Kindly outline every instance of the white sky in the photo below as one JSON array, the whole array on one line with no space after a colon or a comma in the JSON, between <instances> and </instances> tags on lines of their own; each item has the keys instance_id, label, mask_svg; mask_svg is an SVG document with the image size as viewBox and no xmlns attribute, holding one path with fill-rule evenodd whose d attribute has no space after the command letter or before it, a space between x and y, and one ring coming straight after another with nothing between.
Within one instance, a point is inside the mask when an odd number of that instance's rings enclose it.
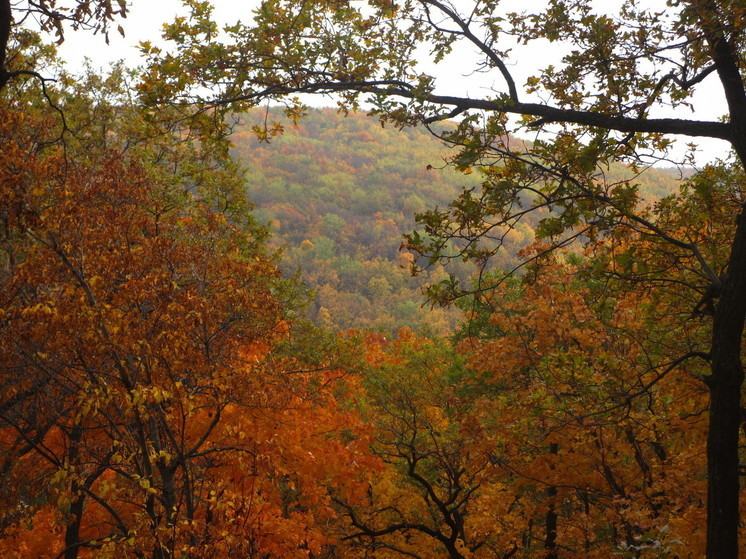
<instances>
[{"instance_id":1,"label":"white sky","mask_svg":"<svg viewBox=\"0 0 746 559\"><path fill-rule=\"evenodd\" d=\"M83 33L71 33L66 41L60 47L60 55L73 69L80 66L84 57L90 58L94 66L106 69L111 62L123 59L132 67L141 63L137 48L138 43L147 39L155 43L160 36L163 23L171 20L184 10L179 0L136 0L130 5L131 11L127 19L121 22L127 36L123 39L115 30L110 33L110 45L106 45L102 36L93 36ZM441 76L437 83L436 93L478 97L487 96L492 86L501 91L502 83L497 76L487 77L482 74L474 75L464 75L463 57L470 53L456 51L433 74ZM695 118L701 120L711 120L719 118L724 112L725 102L716 77L712 74L699 88L694 98L694 105L698 112L694 113L684 108L679 108L677 112L661 110L653 116L662 117ZM537 69L560 59L562 53L556 45L546 46L535 45L528 48L522 47L520 54L520 63L514 62L510 67L518 85L525 83L526 78ZM213 0L217 21L233 22L238 19L249 21L251 7L258 5L259 0ZM717 140L699 140L698 144L701 151L697 161L704 162L717 158L725 158L730 146L725 142ZM541 0L503 0L506 8L517 11L527 10L546 3ZM303 101L310 105L329 106L334 103L327 99L310 96ZM611 2L619 0L597 0L600 7L609 10ZM682 146L692 139L686 138L679 142ZM659 0L645 0L656 4ZM453 0L458 6L459 0Z\"/></svg>"},{"instance_id":2,"label":"white sky","mask_svg":"<svg viewBox=\"0 0 746 559\"><path fill-rule=\"evenodd\" d=\"M175 16L185 12L180 0L136 0L129 3L130 12L125 20L119 20L125 32L124 38L114 29L109 32L110 45L106 45L103 35L94 36L84 32L68 33L66 41L59 47L60 56L67 61L71 68L80 67L84 58L91 58L95 67L106 67L112 62L123 59L132 67L142 63L137 48L138 42L159 38L164 23L172 21Z\"/></svg>"}]
</instances>

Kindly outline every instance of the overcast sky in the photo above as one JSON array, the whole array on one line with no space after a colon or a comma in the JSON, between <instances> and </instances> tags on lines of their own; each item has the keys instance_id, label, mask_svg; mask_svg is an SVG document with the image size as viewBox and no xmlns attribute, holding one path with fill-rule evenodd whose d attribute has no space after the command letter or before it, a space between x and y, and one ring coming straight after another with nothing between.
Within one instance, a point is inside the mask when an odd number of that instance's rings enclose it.
<instances>
[{"instance_id":1,"label":"overcast sky","mask_svg":"<svg viewBox=\"0 0 746 559\"><path fill-rule=\"evenodd\" d=\"M70 33L67 40L60 48L60 54L72 68L80 67L83 59L88 56L96 67L106 68L114 61L123 59L132 67L141 63L136 44L145 40L156 42L160 36L162 25L184 11L180 0L135 0L131 5L131 11L126 20L122 22L127 37L122 38L115 30L110 33L110 44L106 46L103 37L82 33ZM438 67L437 74L440 78L437 83L437 93L480 97L489 96L491 88L501 90L502 82L495 77L464 75L464 66L462 59L470 54L456 51L445 64ZM677 111L659 112L654 116L663 117L696 118L702 120L718 119L724 111L725 102L714 74L708 78L693 101L699 113L693 114L683 107ZM515 73L516 82L521 85L529 75L538 68L559 60L562 52L555 44L548 48L539 44L520 51L521 64L513 63L510 70ZM260 0L216 0L215 15L220 22L249 21L252 6L258 5ZM700 162L726 156L729 147L726 142L715 140L700 141L701 155ZM532 5L544 5L544 0L504 0L505 8L518 11L530 9ZM324 106L334 105L332 101L317 97L303 100L309 104ZM609 9L611 3L620 0L598 0L599 6ZM682 145L691 139L680 141ZM660 0L647 0L653 3ZM425 63L425 70L430 70Z\"/></svg>"}]
</instances>

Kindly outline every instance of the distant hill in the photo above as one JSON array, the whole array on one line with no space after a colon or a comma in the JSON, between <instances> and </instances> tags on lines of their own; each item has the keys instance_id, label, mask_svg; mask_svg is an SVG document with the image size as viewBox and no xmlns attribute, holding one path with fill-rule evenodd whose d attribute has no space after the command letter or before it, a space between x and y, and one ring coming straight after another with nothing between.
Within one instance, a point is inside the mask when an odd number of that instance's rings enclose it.
<instances>
[{"instance_id":1,"label":"distant hill","mask_svg":"<svg viewBox=\"0 0 746 559\"><path fill-rule=\"evenodd\" d=\"M425 325L435 333L448 334L459 320L457 310L423 307L422 285L445 278L447 272L438 266L413 279L406 268L412 255L399 252L402 234L415 228L414 214L435 207L444 207L455 198L463 187L478 186L478 176L461 174L443 165L450 150L422 129L382 127L377 119L361 115L344 116L332 109L314 109L296 126L290 125L269 143L259 142L250 126L263 122L267 114L258 110L244 115L232 138L235 154L248 170L246 183L250 198L255 202L257 218L271 225L274 243L284 248L283 267L290 272L300 268L306 281L318 294L310 315L317 323L333 329L366 328L387 331L406 325L418 330ZM676 174L661 170L647 171L641 191L646 199L660 198L676 189ZM521 225L509 237L499 265L506 266L513 264L515 252L534 240L531 223ZM469 264L457 263L447 271L465 279L473 272ZM621 167L608 171L613 179L621 178L626 171Z\"/></svg>"}]
</instances>

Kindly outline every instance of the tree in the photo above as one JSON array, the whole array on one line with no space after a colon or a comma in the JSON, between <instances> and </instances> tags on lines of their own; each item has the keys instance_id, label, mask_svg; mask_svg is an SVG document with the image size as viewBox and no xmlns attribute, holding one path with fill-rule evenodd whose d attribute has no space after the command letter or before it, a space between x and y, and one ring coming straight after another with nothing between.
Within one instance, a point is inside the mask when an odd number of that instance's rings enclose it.
<instances>
[{"instance_id":1,"label":"tree","mask_svg":"<svg viewBox=\"0 0 746 559\"><path fill-rule=\"evenodd\" d=\"M475 373L471 390L477 393L475 406L492 445L485 445L505 478L513 480L505 485L521 504L520 510L532 520L533 536L524 539L523 549L530 550L540 540L549 556L607 557L619 545L632 547L647 534L661 534L677 543L683 556L700 557L704 553L705 479L704 441L707 394L699 379L707 365L702 361L686 358L708 333L698 320L682 326L675 310L680 304L673 293L651 293L614 284L590 271L586 261L565 262L560 253L541 258L518 286L506 287L489 311L489 335L464 339L460 345Z\"/></svg>"},{"instance_id":2,"label":"tree","mask_svg":"<svg viewBox=\"0 0 746 559\"><path fill-rule=\"evenodd\" d=\"M11 79L21 76L34 76L44 81L51 78L40 75L35 67L19 64L17 59L18 53L14 40L22 26L27 25L29 21L35 21L39 26L39 30L46 32L54 32L58 43L63 43L67 29L77 30L81 29L103 34L107 43L109 30L116 18L127 18L127 5L125 1L99 0L79 0L75 2L63 2L59 3L54 0L25 0L21 2L13 2L9 0L0 0L0 91ZM125 34L120 24L117 29L120 34Z\"/></svg>"},{"instance_id":3,"label":"tree","mask_svg":"<svg viewBox=\"0 0 746 559\"><path fill-rule=\"evenodd\" d=\"M699 346L708 332L700 321L691 321L683 328L676 314L676 292L651 294L613 282L592 268L605 266L627 250L617 246L612 256L595 247L593 267L582 258L558 254L544 256L523 279L505 287L485 311L490 323L488 335L480 336L470 324L456 354L446 341L417 338L404 328L393 341L369 334L364 343L366 360L358 403L361 413L371 422L372 450L386 465L369 488L367 502L351 505L337 499L350 522L341 525L344 541L382 556L483 557L608 557L613 552L634 558L645 546L683 556L700 557L704 553L706 500L704 441L707 393L699 379L707 364L682 355Z\"/></svg>"},{"instance_id":4,"label":"tree","mask_svg":"<svg viewBox=\"0 0 746 559\"><path fill-rule=\"evenodd\" d=\"M362 415L371 423L372 451L386 466L371 483L365 502L352 503L339 496L335 501L347 517L347 523L340 526L342 538L352 549L361 548L382 557L446 557L453 559L472 557L513 557L519 549L514 534L525 528L520 516L511 514L512 495L506 491L488 454L484 452L485 432L474 418L473 398L460 398L458 391L466 376L456 355L448 344L414 336L408 328L401 328L391 343L381 336L369 335L362 341L367 365L363 372L358 406ZM490 521L501 512L504 516L498 524Z\"/></svg>"},{"instance_id":5,"label":"tree","mask_svg":"<svg viewBox=\"0 0 746 559\"><path fill-rule=\"evenodd\" d=\"M324 354L313 363L289 349L291 311L285 304L290 289L264 245L266 230L252 219L243 195L241 177L222 140L176 125L166 110L154 116L126 102L125 73L119 68L109 77L89 75L49 93L76 134L54 142L57 112L41 96L38 81L13 80L0 95L0 216L2 223L0 266L0 455L1 479L0 554L4 557L191 557L263 556L292 557L320 552L331 542L325 526L336 518L326 484L349 488L344 497L354 501L370 463L357 417L338 406L331 387L341 390L340 372Z\"/></svg>"},{"instance_id":6,"label":"tree","mask_svg":"<svg viewBox=\"0 0 746 559\"><path fill-rule=\"evenodd\" d=\"M633 182L607 183L602 172L610 160L641 162L644 155L664 159L672 136L720 138L733 146L735 170L740 174L746 162L746 94L744 86L745 8L736 0L702 0L670 1L658 11L641 7L629 0L613 15L594 12L591 0L551 0L541 12L506 14L495 0L474 0L467 3L427 0L349 2L273 0L262 3L252 25L235 24L226 29L226 40L219 39L207 5L192 1L193 20L177 20L167 32L176 50L167 56L153 46L147 49L154 63L140 91L149 101L174 100L241 107L262 98L282 99L298 93L333 93L341 96L343 108L357 108L361 95L369 95L379 116L398 125L419 124L430 126L444 118L461 116L457 131L440 135L461 148L451 161L464 172L478 166L485 175L481 190L467 191L449 211L428 212L421 218L429 237L411 237L409 247L437 259L447 257L445 240L459 239L458 256L487 262L504 232L532 212L551 208L552 214L543 220L543 234L556 248L578 239L610 238L619 229L635 230L664 241L698 272L696 290L708 294L712 334L706 354L712 372L702 378L709 391L707 557L737 557L739 516L739 429L742 417L740 398L744 375L741 355L746 306L746 222L740 188L733 200L731 219L735 224L721 271L682 230L671 231L640 209ZM432 77L417 70L417 56L426 49L436 65L460 44L477 54L471 69L491 75L500 86L485 97L439 95ZM521 87L512 74L510 49L521 43L538 41L566 46L568 52L560 64L539 69ZM703 121L687 118L655 118L656 108L668 105L680 113L690 104L693 92L705 81L718 81L727 102L724 121ZM508 115L518 115L518 127L542 135L530 146L510 140ZM300 102L290 102L289 113L298 116Z\"/></svg>"}]
</instances>

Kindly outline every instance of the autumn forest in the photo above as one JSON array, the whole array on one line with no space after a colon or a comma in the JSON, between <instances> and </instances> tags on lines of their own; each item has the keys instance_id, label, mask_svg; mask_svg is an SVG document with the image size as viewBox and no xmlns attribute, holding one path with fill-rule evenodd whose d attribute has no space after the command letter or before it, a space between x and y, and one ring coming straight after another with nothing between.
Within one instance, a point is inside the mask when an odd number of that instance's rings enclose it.
<instances>
[{"instance_id":1,"label":"autumn forest","mask_svg":"<svg viewBox=\"0 0 746 559\"><path fill-rule=\"evenodd\" d=\"M141 65L100 68L94 55L84 68L70 68L57 46L93 33L106 49L110 34L127 35L131 6L122 0L0 0L0 559L396 559L735 558L746 555L742 507L746 428L742 397L746 280L746 11L740 0L622 1L612 14L593 0L528 1L520 9L499 0L262 0L226 23L207 2L188 0L158 36L140 44ZM436 73L454 55L467 73L489 76L489 88L444 93ZM730 149L704 161L694 145L702 137L728 142ZM532 43L562 51L556 65L520 54ZM717 117L706 116L714 103L694 95L705 86L725 95Z\"/></svg>"}]
</instances>

